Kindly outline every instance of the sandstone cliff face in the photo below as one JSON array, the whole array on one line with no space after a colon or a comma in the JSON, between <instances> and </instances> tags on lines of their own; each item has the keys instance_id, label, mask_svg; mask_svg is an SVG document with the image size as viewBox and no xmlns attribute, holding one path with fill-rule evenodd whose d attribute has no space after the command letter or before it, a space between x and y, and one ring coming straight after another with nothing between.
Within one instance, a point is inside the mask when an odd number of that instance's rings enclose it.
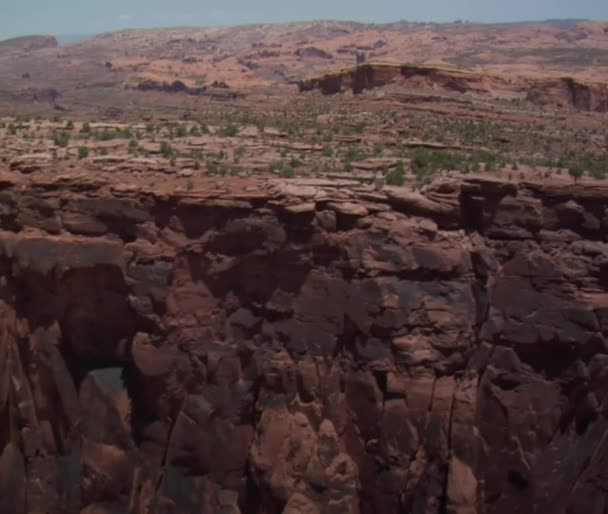
<instances>
[{"instance_id":1,"label":"sandstone cliff face","mask_svg":"<svg viewBox=\"0 0 608 514\"><path fill-rule=\"evenodd\" d=\"M601 513L608 509L605 474L608 391L608 264L606 186L556 187L470 179L461 184L443 183L425 195L393 190L387 194L353 193L308 185L262 184L243 193L165 194L59 177L25 187L2 179L0 195L0 320L0 512L109 514L190 513L302 514L367 513Z\"/></svg>"},{"instance_id":2,"label":"sandstone cliff face","mask_svg":"<svg viewBox=\"0 0 608 514\"><path fill-rule=\"evenodd\" d=\"M455 69L430 66L383 64L368 63L301 81L298 83L300 92L318 90L327 95L335 94L350 90L355 94L359 94L366 90L382 87L391 84L396 84L408 89L447 92L486 94L491 96L502 95L509 97L520 96L535 104L574 108L581 111L608 112L608 85L597 82L582 82L569 77L557 79L530 80L525 78L502 77Z\"/></svg>"},{"instance_id":3,"label":"sandstone cliff face","mask_svg":"<svg viewBox=\"0 0 608 514\"><path fill-rule=\"evenodd\" d=\"M571 106L579 110L585 111L608 112L608 85L599 83L588 83L575 80L571 78L561 78L563 79L538 81L531 86L527 96L528 100L538 104L550 104L560 106Z\"/></svg>"}]
</instances>

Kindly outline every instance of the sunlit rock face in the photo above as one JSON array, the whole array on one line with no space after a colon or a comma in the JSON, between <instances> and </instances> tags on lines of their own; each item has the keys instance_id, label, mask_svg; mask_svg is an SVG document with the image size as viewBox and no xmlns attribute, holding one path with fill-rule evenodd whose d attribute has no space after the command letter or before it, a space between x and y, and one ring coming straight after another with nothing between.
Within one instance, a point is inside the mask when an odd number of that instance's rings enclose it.
<instances>
[{"instance_id":1,"label":"sunlit rock face","mask_svg":"<svg viewBox=\"0 0 608 514\"><path fill-rule=\"evenodd\" d=\"M513 513L603 513L606 508L608 354L608 219L605 186L558 187L477 179L438 183L423 194L397 189L375 194L346 193L331 185L266 183L234 193L164 194L138 189L114 189L84 179L19 187L4 179L0 193L0 513L164 514Z\"/></svg>"}]
</instances>

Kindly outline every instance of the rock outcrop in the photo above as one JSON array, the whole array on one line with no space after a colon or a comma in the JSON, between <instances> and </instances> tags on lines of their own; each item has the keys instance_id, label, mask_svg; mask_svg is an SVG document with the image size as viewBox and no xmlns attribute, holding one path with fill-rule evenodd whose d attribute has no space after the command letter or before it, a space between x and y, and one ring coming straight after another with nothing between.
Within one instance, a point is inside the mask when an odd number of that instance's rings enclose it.
<instances>
[{"instance_id":1,"label":"rock outcrop","mask_svg":"<svg viewBox=\"0 0 608 514\"><path fill-rule=\"evenodd\" d=\"M147 92L151 91L169 93L181 93L193 96L211 96L218 99L232 99L236 98L240 95L235 91L230 90L229 86L225 82L215 81L210 87L204 86L190 86L179 80L175 80L170 83L150 79L146 79L137 84L137 90Z\"/></svg>"},{"instance_id":2,"label":"rock outcrop","mask_svg":"<svg viewBox=\"0 0 608 514\"><path fill-rule=\"evenodd\" d=\"M559 79L548 79L534 82L530 88L527 95L527 99L534 103L544 105L554 105L559 107L568 106L584 111L608 112L608 84L604 83L595 83L576 80L572 78L567 77Z\"/></svg>"},{"instance_id":3,"label":"rock outcrop","mask_svg":"<svg viewBox=\"0 0 608 514\"><path fill-rule=\"evenodd\" d=\"M426 89L443 91L488 93L493 89L505 86L504 81L498 77L454 68L418 65L404 65L381 63L365 63L353 67L326 74L322 76L300 81L299 88L301 92L317 89L326 94L334 94L349 90L356 94L371 89L397 83L405 86Z\"/></svg>"},{"instance_id":4,"label":"rock outcrop","mask_svg":"<svg viewBox=\"0 0 608 514\"><path fill-rule=\"evenodd\" d=\"M532 80L525 78L504 77L453 68L417 65L403 65L379 63L366 63L357 66L328 73L320 77L309 78L298 83L300 92L318 90L327 95L335 94L350 90L355 94L392 84L415 90L427 91L469 93L492 96L502 96L513 98L524 98L534 104L573 108L582 111L608 112L608 87L605 83L576 80L570 77L555 79Z\"/></svg>"},{"instance_id":5,"label":"rock outcrop","mask_svg":"<svg viewBox=\"0 0 608 514\"><path fill-rule=\"evenodd\" d=\"M608 503L605 461L608 457L608 218L606 185L565 187L474 178L438 184L423 195L395 189L386 194L336 188L330 181L261 183L231 193L224 190L167 194L130 186L108 187L101 179L56 177L25 182L3 175L0 181L0 511L9 513L166 514L494 513L539 512L579 514L604 511Z\"/></svg>"}]
</instances>

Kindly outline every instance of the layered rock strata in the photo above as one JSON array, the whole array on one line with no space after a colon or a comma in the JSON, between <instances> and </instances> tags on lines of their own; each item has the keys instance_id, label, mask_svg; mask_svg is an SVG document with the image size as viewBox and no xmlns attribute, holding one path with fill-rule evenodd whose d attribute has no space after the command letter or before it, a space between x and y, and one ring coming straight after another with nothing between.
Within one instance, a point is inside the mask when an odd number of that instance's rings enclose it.
<instances>
[{"instance_id":1,"label":"layered rock strata","mask_svg":"<svg viewBox=\"0 0 608 514\"><path fill-rule=\"evenodd\" d=\"M397 188L386 193L343 187L331 182L262 182L233 190L217 189L169 194L138 187L112 187L92 178L59 178L19 183L7 177L0 180L0 369L0 513L167 514L510 513L514 512L599 513L608 509L606 465L608 428L608 259L607 185L550 186L533 183L516 184L479 178L439 183L422 195Z\"/></svg>"}]
</instances>

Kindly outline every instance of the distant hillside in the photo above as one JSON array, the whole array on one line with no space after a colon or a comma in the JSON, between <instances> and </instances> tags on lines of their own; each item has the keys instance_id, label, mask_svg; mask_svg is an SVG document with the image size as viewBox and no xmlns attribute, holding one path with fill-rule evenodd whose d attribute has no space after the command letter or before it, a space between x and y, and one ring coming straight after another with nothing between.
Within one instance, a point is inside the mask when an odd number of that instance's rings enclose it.
<instances>
[{"instance_id":1,"label":"distant hillside","mask_svg":"<svg viewBox=\"0 0 608 514\"><path fill-rule=\"evenodd\" d=\"M60 46L61 45L70 44L80 42L94 36L94 34L65 34L63 35L57 35L55 36Z\"/></svg>"},{"instance_id":2,"label":"distant hillside","mask_svg":"<svg viewBox=\"0 0 608 514\"><path fill-rule=\"evenodd\" d=\"M58 41L54 36L40 35L34 35L30 36L23 36L0 41L0 52L10 52L14 51L23 52L28 52L48 48L53 48L58 46Z\"/></svg>"},{"instance_id":3,"label":"distant hillside","mask_svg":"<svg viewBox=\"0 0 608 514\"><path fill-rule=\"evenodd\" d=\"M14 108L18 104L77 110L102 105L109 109L128 108L132 105L170 101L179 104L202 97L219 96L226 100L251 89L283 87L296 91L300 81L342 69L367 63L386 63L422 66L447 66L480 74L547 79L570 77L579 81L608 82L608 23L564 19L543 22L494 24L472 23L413 23L402 21L384 24L326 21L211 27L181 27L116 31L92 36L80 35L46 36L18 38L0 43L0 112L4 103Z\"/></svg>"}]
</instances>

